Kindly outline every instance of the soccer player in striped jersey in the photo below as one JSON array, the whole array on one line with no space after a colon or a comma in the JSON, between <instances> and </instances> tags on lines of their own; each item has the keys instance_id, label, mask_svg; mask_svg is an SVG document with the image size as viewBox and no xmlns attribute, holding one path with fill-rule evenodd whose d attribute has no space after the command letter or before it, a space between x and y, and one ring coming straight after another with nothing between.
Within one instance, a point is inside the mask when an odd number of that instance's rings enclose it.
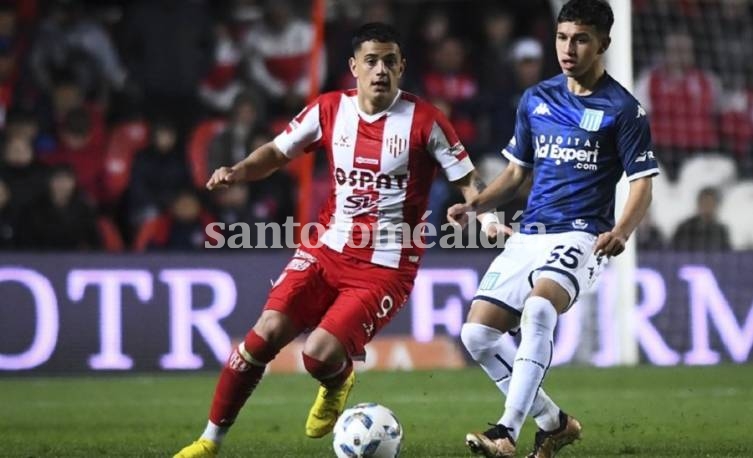
<instances>
[{"instance_id":1,"label":"soccer player in striped jersey","mask_svg":"<svg viewBox=\"0 0 753 458\"><path fill-rule=\"evenodd\" d=\"M554 330L559 315L566 312L589 281L595 264L623 252L626 242L646 212L651 199L652 177L659 172L652 150L647 114L633 96L606 73L602 58L610 43L609 32L614 20L610 6L603 0L571 0L562 7L557 19L556 50L562 74L531 87L523 94L518 109L514 136L501 153L510 161L508 167L479 195L448 210L448 219L464 225L469 213L487 211L511 199L526 178L533 174L533 185L519 232L508 239L503 252L492 262L478 288L460 336L468 351L506 396L504 412L493 427L484 432L468 433L466 442L473 452L490 457L514 457L516 452L516 441L526 416L531 414L539 428L530 457L547 458L580 437L581 425L575 418L562 412L540 387L552 359ZM631 185L621 219L614 221L615 187L624 171ZM502 339L503 333L520 329L522 339L517 350Z\"/></svg>"},{"instance_id":2,"label":"soccer player in striped jersey","mask_svg":"<svg viewBox=\"0 0 753 458\"><path fill-rule=\"evenodd\" d=\"M364 358L364 346L391 320L408 299L423 251L410 230L420 224L427 208L429 191L435 172L441 168L451 182L457 185L467 200L473 199L482 187L469 157L451 125L440 111L422 99L397 89L406 65L395 29L382 23L362 25L353 38L353 54L348 63L357 83L356 89L323 94L301 111L273 141L262 146L237 165L216 169L206 186L209 190L239 182L263 179L298 156L323 148L329 163L331 189L318 218L324 230L320 237L299 249L272 288L260 318L231 355L221 373L212 402L206 429L199 439L178 452L177 457L211 457L217 455L221 441L262 376L266 366L285 345L308 329L302 356L305 368L321 385L306 422L305 435L316 438L329 434L343 409L354 382L353 361ZM493 214L478 215L487 236L494 237L501 227Z\"/></svg>"}]
</instances>

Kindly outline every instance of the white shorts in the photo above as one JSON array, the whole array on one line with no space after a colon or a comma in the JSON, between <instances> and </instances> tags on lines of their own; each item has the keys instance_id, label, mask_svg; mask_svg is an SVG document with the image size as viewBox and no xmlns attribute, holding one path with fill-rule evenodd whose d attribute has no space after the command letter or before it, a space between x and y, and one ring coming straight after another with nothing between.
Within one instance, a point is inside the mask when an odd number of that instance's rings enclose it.
<instances>
[{"instance_id":1,"label":"white shorts","mask_svg":"<svg viewBox=\"0 0 753 458\"><path fill-rule=\"evenodd\" d=\"M519 316L536 280L540 278L548 278L562 286L568 293L571 300L568 307L574 303L581 291L587 289L601 270L604 259L593 254L596 236L582 231L573 231L564 233L544 234L529 234L515 233L506 241L504 251L493 260L479 285L474 300L485 300L506 309Z\"/></svg>"}]
</instances>

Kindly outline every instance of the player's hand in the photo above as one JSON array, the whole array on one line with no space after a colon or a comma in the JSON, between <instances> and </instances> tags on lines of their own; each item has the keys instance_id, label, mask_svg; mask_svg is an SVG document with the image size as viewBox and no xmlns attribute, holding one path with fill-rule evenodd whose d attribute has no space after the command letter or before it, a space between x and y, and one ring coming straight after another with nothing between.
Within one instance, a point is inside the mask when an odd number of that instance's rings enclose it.
<instances>
[{"instance_id":1,"label":"player's hand","mask_svg":"<svg viewBox=\"0 0 753 458\"><path fill-rule=\"evenodd\" d=\"M504 224L500 223L495 223L488 226L485 231L486 236L491 240L496 240L497 237L504 236L512 236L513 232L512 228Z\"/></svg>"},{"instance_id":2,"label":"player's hand","mask_svg":"<svg viewBox=\"0 0 753 458\"><path fill-rule=\"evenodd\" d=\"M611 257L619 255L624 251L627 240L627 236L618 232L613 230L613 231L606 232L599 235L595 244L594 251L597 255Z\"/></svg>"},{"instance_id":3,"label":"player's hand","mask_svg":"<svg viewBox=\"0 0 753 458\"><path fill-rule=\"evenodd\" d=\"M448 208L447 213L447 218L450 223L464 227L467 225L469 219L468 214L472 210L469 204L462 203L458 203Z\"/></svg>"},{"instance_id":4,"label":"player's hand","mask_svg":"<svg viewBox=\"0 0 753 458\"><path fill-rule=\"evenodd\" d=\"M240 181L242 178L241 174L236 170L230 167L220 167L214 171L212 175L206 184L206 188L211 191L215 189L226 188L231 185Z\"/></svg>"}]
</instances>

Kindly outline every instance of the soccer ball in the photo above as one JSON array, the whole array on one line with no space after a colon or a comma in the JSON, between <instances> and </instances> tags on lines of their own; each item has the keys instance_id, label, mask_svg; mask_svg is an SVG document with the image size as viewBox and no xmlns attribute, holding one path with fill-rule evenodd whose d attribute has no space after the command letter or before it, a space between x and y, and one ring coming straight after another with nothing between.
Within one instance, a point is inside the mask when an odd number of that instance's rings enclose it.
<instances>
[{"instance_id":1,"label":"soccer ball","mask_svg":"<svg viewBox=\"0 0 753 458\"><path fill-rule=\"evenodd\" d=\"M362 403L345 410L335 424L333 447L338 458L394 458L398 456L403 435L402 427L392 411L381 405L374 403Z\"/></svg>"}]
</instances>

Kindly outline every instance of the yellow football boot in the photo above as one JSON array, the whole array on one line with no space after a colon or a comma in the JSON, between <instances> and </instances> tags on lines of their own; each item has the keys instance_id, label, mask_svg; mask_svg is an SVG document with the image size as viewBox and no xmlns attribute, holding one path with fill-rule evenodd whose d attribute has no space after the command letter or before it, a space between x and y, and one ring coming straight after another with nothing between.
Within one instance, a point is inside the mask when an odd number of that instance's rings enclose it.
<instances>
[{"instance_id":1,"label":"yellow football boot","mask_svg":"<svg viewBox=\"0 0 753 458\"><path fill-rule=\"evenodd\" d=\"M333 389L328 389L324 386L320 386L316 399L310 410L305 427L305 433L308 437L315 438L320 438L332 431L339 416L344 410L349 395L354 385L355 379L355 372L354 370L340 387Z\"/></svg>"},{"instance_id":2,"label":"yellow football boot","mask_svg":"<svg viewBox=\"0 0 753 458\"><path fill-rule=\"evenodd\" d=\"M215 458L218 454L219 448L218 444L208 439L201 438L185 447L176 454L175 454L173 458Z\"/></svg>"}]
</instances>

